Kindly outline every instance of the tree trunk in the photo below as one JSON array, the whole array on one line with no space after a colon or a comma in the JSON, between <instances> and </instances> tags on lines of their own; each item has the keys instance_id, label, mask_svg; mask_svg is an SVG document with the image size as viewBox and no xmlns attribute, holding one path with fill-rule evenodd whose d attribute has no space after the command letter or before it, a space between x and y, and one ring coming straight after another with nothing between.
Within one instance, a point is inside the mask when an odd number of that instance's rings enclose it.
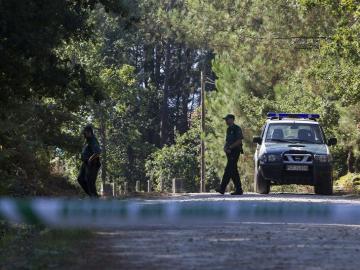
<instances>
[{"instance_id":1,"label":"tree trunk","mask_svg":"<svg viewBox=\"0 0 360 270\"><path fill-rule=\"evenodd\" d=\"M169 115L168 102L170 87L169 83L170 77L170 59L171 47L169 39L166 43L165 56L165 69L164 73L165 77L164 80L163 93L163 97L161 109L161 119L160 138L160 142L161 146L164 146L168 141L168 137L169 131L168 133L169 123Z\"/></svg>"},{"instance_id":2,"label":"tree trunk","mask_svg":"<svg viewBox=\"0 0 360 270\"><path fill-rule=\"evenodd\" d=\"M100 129L99 130L100 140L102 144L102 150L101 159L102 163L101 172L101 176L103 187L104 187L106 182L107 176L107 138L106 123L104 117L104 112L102 108L100 108L100 126L99 124Z\"/></svg>"},{"instance_id":3,"label":"tree trunk","mask_svg":"<svg viewBox=\"0 0 360 270\"><path fill-rule=\"evenodd\" d=\"M161 66L163 55L161 46L158 43L155 47L155 59L154 70L154 82L157 89L159 89L161 84Z\"/></svg>"},{"instance_id":4,"label":"tree trunk","mask_svg":"<svg viewBox=\"0 0 360 270\"><path fill-rule=\"evenodd\" d=\"M350 173L354 173L355 171L355 159L352 147L350 148L349 149L348 153L347 162L348 172Z\"/></svg>"},{"instance_id":5,"label":"tree trunk","mask_svg":"<svg viewBox=\"0 0 360 270\"><path fill-rule=\"evenodd\" d=\"M134 175L134 152L131 146L132 145L128 145L126 150L128 161L128 165L126 178L130 184L129 190L130 189L132 192L134 189L136 180L136 175Z\"/></svg>"},{"instance_id":6,"label":"tree trunk","mask_svg":"<svg viewBox=\"0 0 360 270\"><path fill-rule=\"evenodd\" d=\"M149 44L145 44L144 47L143 55L144 59L144 84L147 89L149 81L154 81L154 76L155 78L154 71L155 71L154 66L154 49L153 45Z\"/></svg>"}]
</instances>

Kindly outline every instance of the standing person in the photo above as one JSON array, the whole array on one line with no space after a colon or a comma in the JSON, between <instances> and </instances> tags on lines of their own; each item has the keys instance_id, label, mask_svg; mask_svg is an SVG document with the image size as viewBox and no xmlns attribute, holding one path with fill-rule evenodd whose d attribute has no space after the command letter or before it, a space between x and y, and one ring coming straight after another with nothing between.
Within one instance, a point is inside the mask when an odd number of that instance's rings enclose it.
<instances>
[{"instance_id":1,"label":"standing person","mask_svg":"<svg viewBox=\"0 0 360 270\"><path fill-rule=\"evenodd\" d=\"M83 162L81 166L80 172L77 180L83 189L89 196L94 197L98 197L96 186L96 179L101 165L100 161L100 157L101 151L98 141L95 136L91 125L87 125L83 130L83 135L86 141L81 154L81 158Z\"/></svg>"},{"instance_id":2,"label":"standing person","mask_svg":"<svg viewBox=\"0 0 360 270\"><path fill-rule=\"evenodd\" d=\"M235 192L231 193L231 195L242 195L243 191L241 185L240 178L237 166L238 160L241 153L243 153L242 144L243 136L242 131L240 127L234 123L235 121L235 115L229 114L223 118L226 122L227 126L228 126L226 134L226 142L224 148L227 158L227 163L222 180L220 187L215 190L223 195L229 182L231 178L233 182L235 187Z\"/></svg>"}]
</instances>

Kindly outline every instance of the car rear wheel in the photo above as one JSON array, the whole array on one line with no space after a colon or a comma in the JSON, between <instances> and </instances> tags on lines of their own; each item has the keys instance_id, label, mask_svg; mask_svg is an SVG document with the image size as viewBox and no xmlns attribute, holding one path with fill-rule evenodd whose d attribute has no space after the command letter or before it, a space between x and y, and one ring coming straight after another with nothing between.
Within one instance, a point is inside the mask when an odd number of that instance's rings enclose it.
<instances>
[{"instance_id":1,"label":"car rear wheel","mask_svg":"<svg viewBox=\"0 0 360 270\"><path fill-rule=\"evenodd\" d=\"M333 185L331 177L330 179L324 179L320 181L317 182L314 187L315 194L324 195L332 195L333 193Z\"/></svg>"},{"instance_id":2,"label":"car rear wheel","mask_svg":"<svg viewBox=\"0 0 360 270\"><path fill-rule=\"evenodd\" d=\"M255 173L254 182L255 192L259 193L260 194L269 194L270 190L270 182L263 178L261 174L257 170Z\"/></svg>"}]
</instances>

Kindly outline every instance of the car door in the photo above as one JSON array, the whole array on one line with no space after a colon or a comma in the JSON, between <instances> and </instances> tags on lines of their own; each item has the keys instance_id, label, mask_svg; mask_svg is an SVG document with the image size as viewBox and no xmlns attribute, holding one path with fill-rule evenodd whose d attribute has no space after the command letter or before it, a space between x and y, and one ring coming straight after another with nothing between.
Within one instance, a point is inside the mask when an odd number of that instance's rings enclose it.
<instances>
[{"instance_id":1,"label":"car door","mask_svg":"<svg viewBox=\"0 0 360 270\"><path fill-rule=\"evenodd\" d=\"M263 146L259 144L256 145L256 150L254 156L254 166L255 170L257 170L258 158L259 158L260 148ZM261 131L261 135L260 136L263 140L267 124L266 124L262 127Z\"/></svg>"}]
</instances>

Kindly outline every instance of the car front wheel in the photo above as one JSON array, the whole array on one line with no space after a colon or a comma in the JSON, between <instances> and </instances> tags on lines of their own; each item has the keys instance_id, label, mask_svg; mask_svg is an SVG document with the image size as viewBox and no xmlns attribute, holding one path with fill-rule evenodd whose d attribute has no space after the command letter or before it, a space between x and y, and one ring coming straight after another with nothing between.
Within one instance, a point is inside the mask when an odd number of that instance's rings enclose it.
<instances>
[{"instance_id":1,"label":"car front wheel","mask_svg":"<svg viewBox=\"0 0 360 270\"><path fill-rule=\"evenodd\" d=\"M263 178L261 174L257 169L255 173L254 182L255 192L256 192L260 194L269 194L270 190L270 182Z\"/></svg>"},{"instance_id":2,"label":"car front wheel","mask_svg":"<svg viewBox=\"0 0 360 270\"><path fill-rule=\"evenodd\" d=\"M315 194L324 195L332 195L333 193L333 186L332 179L330 178L328 179L322 179L315 184L314 188Z\"/></svg>"}]
</instances>

